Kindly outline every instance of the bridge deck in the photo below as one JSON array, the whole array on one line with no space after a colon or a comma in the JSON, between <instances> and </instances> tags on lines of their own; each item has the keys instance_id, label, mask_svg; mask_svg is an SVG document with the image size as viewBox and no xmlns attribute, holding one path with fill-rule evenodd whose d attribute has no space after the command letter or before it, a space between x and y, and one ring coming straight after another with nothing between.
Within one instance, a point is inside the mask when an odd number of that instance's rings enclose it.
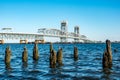
<instances>
[{"instance_id":1,"label":"bridge deck","mask_svg":"<svg viewBox=\"0 0 120 80\"><path fill-rule=\"evenodd\" d=\"M80 36L77 37L68 35L59 35L47 34L33 33L21 33L13 32L15 33L11 32L6 33L2 32L4 33L0 33L0 39L41 39L41 37L63 37L75 39L80 39Z\"/></svg>"},{"instance_id":2,"label":"bridge deck","mask_svg":"<svg viewBox=\"0 0 120 80\"><path fill-rule=\"evenodd\" d=\"M43 29L38 29L38 32L36 33L30 33L16 32L0 32L0 38L1 40L8 39L30 39L41 40L45 40L42 38L47 37L52 37L65 38L76 39L83 40L87 40L86 36L77 34L70 32L62 32L61 30L55 29L51 29L41 28Z\"/></svg>"}]
</instances>

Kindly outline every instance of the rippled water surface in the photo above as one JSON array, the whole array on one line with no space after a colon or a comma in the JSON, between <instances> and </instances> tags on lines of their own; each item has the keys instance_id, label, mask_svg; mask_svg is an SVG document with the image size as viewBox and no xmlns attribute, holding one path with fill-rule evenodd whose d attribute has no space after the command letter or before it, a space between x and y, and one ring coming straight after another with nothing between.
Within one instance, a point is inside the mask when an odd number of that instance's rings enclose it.
<instances>
[{"instance_id":1,"label":"rippled water surface","mask_svg":"<svg viewBox=\"0 0 120 80\"><path fill-rule=\"evenodd\" d=\"M63 66L59 67L53 69L49 68L49 54L50 56L49 49L50 44L38 44L40 58L39 58L38 62L33 61L32 57L34 44L1 44L0 47L0 79L13 80L24 79L29 80L33 79L34 80L119 80L120 78L120 44L112 44L113 62L113 64L112 69L104 71L102 67L102 56L105 49L105 44L53 44L53 46L56 52L57 52L59 47L61 47L63 50ZM12 52L11 59L11 66L10 64L11 69L7 69L5 66L4 62L5 50L8 45L9 45ZM27 64L23 64L22 61L22 54L24 46L26 46L28 50L28 62ZM74 46L77 46L79 51L79 59L78 61L74 61L73 56L73 50ZM118 51L114 52L114 50L115 49Z\"/></svg>"}]
</instances>

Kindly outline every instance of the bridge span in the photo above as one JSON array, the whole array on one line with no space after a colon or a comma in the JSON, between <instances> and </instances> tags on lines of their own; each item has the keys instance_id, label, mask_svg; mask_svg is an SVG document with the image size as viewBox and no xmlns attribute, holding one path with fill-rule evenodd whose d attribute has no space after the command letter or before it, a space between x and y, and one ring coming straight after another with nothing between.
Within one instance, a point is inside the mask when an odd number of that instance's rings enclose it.
<instances>
[{"instance_id":1,"label":"bridge span","mask_svg":"<svg viewBox=\"0 0 120 80\"><path fill-rule=\"evenodd\" d=\"M8 39L9 41L9 39L13 40L16 39L20 40L20 43L28 43L29 39L34 39L35 41L35 43L41 43L39 42L44 43L45 42L44 37L56 37L60 38L60 42L67 42L67 39L74 39L75 42L80 42L81 40L84 41L88 40L86 36L82 35L79 34L79 28L80 27L76 26L75 25L74 32L68 32L67 29L67 22L63 21L62 23L61 21L61 30L57 29L50 29L44 28L38 29L38 32L36 33L27 33L13 32L0 32L0 43L4 43L4 39Z\"/></svg>"}]
</instances>

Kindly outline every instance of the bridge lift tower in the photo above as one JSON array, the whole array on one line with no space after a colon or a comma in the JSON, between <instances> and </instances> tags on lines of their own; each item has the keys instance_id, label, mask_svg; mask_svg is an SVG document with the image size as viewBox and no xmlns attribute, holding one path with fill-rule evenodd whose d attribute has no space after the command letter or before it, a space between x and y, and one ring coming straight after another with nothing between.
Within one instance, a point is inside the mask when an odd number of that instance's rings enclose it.
<instances>
[{"instance_id":1,"label":"bridge lift tower","mask_svg":"<svg viewBox=\"0 0 120 80\"><path fill-rule=\"evenodd\" d=\"M61 34L66 36L62 37L60 37L60 41L63 42L67 42L67 31L68 33L67 22L66 21L62 21L61 24Z\"/></svg>"},{"instance_id":2,"label":"bridge lift tower","mask_svg":"<svg viewBox=\"0 0 120 80\"><path fill-rule=\"evenodd\" d=\"M74 29L75 37L79 37L80 35L79 30L79 26L75 26ZM79 38L75 38L74 40L75 42L79 42L81 40Z\"/></svg>"}]
</instances>

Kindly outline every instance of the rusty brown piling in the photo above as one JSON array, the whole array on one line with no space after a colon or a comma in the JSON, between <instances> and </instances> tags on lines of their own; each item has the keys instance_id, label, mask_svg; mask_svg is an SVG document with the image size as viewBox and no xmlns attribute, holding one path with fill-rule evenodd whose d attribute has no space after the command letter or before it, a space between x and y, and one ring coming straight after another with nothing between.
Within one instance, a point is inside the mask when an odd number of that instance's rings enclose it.
<instances>
[{"instance_id":1,"label":"rusty brown piling","mask_svg":"<svg viewBox=\"0 0 120 80\"><path fill-rule=\"evenodd\" d=\"M39 58L38 48L37 44L34 45L33 54L33 60L38 60Z\"/></svg>"},{"instance_id":2,"label":"rusty brown piling","mask_svg":"<svg viewBox=\"0 0 120 80\"><path fill-rule=\"evenodd\" d=\"M11 58L11 51L9 46L8 46L5 51L5 63L6 65L10 64Z\"/></svg>"},{"instance_id":3,"label":"rusty brown piling","mask_svg":"<svg viewBox=\"0 0 120 80\"><path fill-rule=\"evenodd\" d=\"M52 52L53 48L52 43L50 43L50 54Z\"/></svg>"},{"instance_id":4,"label":"rusty brown piling","mask_svg":"<svg viewBox=\"0 0 120 80\"><path fill-rule=\"evenodd\" d=\"M56 68L56 53L53 49L52 52L50 54L50 68Z\"/></svg>"},{"instance_id":5,"label":"rusty brown piling","mask_svg":"<svg viewBox=\"0 0 120 80\"><path fill-rule=\"evenodd\" d=\"M22 54L22 62L27 62L28 60L28 52L26 47L24 47L24 50Z\"/></svg>"},{"instance_id":6,"label":"rusty brown piling","mask_svg":"<svg viewBox=\"0 0 120 80\"><path fill-rule=\"evenodd\" d=\"M106 49L103 55L102 64L103 64L103 68L111 68L112 66L112 57L111 44L110 40L106 40Z\"/></svg>"},{"instance_id":7,"label":"rusty brown piling","mask_svg":"<svg viewBox=\"0 0 120 80\"><path fill-rule=\"evenodd\" d=\"M10 63L6 63L5 68L7 70L11 70L12 69Z\"/></svg>"},{"instance_id":8,"label":"rusty brown piling","mask_svg":"<svg viewBox=\"0 0 120 80\"><path fill-rule=\"evenodd\" d=\"M78 60L78 48L76 47L74 47L74 60Z\"/></svg>"},{"instance_id":9,"label":"rusty brown piling","mask_svg":"<svg viewBox=\"0 0 120 80\"><path fill-rule=\"evenodd\" d=\"M57 55L57 61L58 65L63 65L62 60L63 57L62 52L62 48L58 50Z\"/></svg>"}]
</instances>

